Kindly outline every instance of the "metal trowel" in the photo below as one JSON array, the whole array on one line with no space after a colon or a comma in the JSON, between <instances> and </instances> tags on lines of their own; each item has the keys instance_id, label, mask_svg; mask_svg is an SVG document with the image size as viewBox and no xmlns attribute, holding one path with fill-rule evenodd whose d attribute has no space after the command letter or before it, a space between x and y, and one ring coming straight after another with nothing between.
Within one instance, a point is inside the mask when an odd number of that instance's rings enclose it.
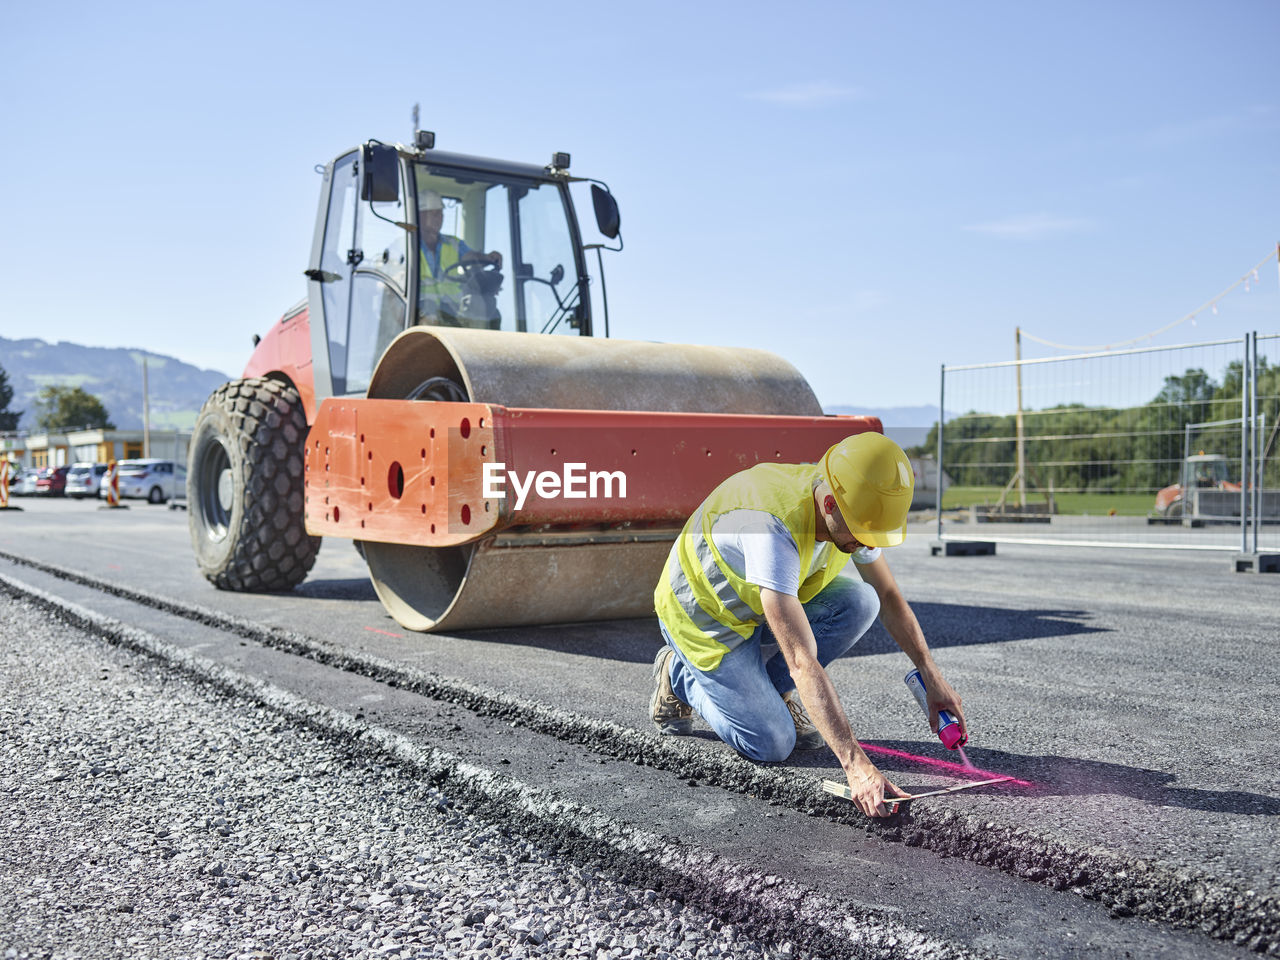
<instances>
[{"instance_id":1,"label":"metal trowel","mask_svg":"<svg viewBox=\"0 0 1280 960\"><path fill-rule=\"evenodd\" d=\"M1003 776L984 780L965 783L942 789L904 796L890 797L886 796L883 801L887 805L894 805L918 799L968 790L978 787L1011 781L1016 778L1008 776ZM822 787L824 791L852 801L851 791L848 786L832 780L822 780Z\"/></svg>"}]
</instances>

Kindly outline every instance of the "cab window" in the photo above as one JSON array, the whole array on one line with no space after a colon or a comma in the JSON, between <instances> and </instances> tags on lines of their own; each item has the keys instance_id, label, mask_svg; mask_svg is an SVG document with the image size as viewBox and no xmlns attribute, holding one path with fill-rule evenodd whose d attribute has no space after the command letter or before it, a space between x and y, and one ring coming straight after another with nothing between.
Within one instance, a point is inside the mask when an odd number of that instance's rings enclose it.
<instances>
[{"instance_id":1,"label":"cab window","mask_svg":"<svg viewBox=\"0 0 1280 960\"><path fill-rule=\"evenodd\" d=\"M392 340L405 328L407 321L406 281L407 277L407 233L401 225L406 221L404 200L389 202L360 202L357 220L357 240L351 298L344 390L349 393L366 391L376 363Z\"/></svg>"},{"instance_id":2,"label":"cab window","mask_svg":"<svg viewBox=\"0 0 1280 960\"><path fill-rule=\"evenodd\" d=\"M418 323L488 329L580 335L588 331L585 290L579 290L579 270L564 192L560 185L418 163L415 167L418 231L416 256L419 270L416 316Z\"/></svg>"}]
</instances>

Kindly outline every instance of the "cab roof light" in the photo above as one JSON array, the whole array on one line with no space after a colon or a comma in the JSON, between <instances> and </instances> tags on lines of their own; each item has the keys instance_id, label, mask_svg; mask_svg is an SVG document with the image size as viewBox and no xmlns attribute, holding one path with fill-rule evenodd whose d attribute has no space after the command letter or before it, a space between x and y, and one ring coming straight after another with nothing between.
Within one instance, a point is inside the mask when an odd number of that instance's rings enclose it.
<instances>
[{"instance_id":1,"label":"cab roof light","mask_svg":"<svg viewBox=\"0 0 1280 960\"><path fill-rule=\"evenodd\" d=\"M570 166L570 154L566 152L554 152L549 166L554 170L567 171Z\"/></svg>"},{"instance_id":2,"label":"cab roof light","mask_svg":"<svg viewBox=\"0 0 1280 960\"><path fill-rule=\"evenodd\" d=\"M433 149L435 136L433 131L419 129L420 115L420 105L415 102L413 106L411 115L414 134L414 146L420 152Z\"/></svg>"}]
</instances>

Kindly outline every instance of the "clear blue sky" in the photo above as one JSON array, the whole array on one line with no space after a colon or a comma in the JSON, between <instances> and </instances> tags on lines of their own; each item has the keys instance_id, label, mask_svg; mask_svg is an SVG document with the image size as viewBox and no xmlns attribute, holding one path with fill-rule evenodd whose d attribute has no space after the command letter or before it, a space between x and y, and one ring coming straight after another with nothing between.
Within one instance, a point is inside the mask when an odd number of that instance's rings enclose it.
<instances>
[{"instance_id":1,"label":"clear blue sky","mask_svg":"<svg viewBox=\"0 0 1280 960\"><path fill-rule=\"evenodd\" d=\"M825 404L885 406L936 403L939 365L1011 358L1015 325L1058 343L1097 344L1140 335L1178 318L1237 279L1280 239L1280 3L1160 2L911 4L427 3L9 4L0 35L0 155L4 178L0 242L0 335L148 348L238 375L252 339L302 296L320 181L312 168L367 138L408 140L414 101L443 149L545 163L554 149L571 151L574 171L608 180L621 204L626 250L606 262L615 337L770 347L798 365ZM1280 280L1273 260L1251 293L1235 292L1211 315L1160 338L1161 344L1280 329Z\"/></svg>"}]
</instances>

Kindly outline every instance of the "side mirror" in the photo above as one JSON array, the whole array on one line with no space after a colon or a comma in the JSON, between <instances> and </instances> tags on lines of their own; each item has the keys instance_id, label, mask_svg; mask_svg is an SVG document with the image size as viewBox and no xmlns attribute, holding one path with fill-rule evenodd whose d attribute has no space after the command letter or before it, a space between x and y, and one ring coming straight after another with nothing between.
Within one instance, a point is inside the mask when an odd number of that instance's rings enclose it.
<instances>
[{"instance_id":1,"label":"side mirror","mask_svg":"<svg viewBox=\"0 0 1280 960\"><path fill-rule=\"evenodd\" d=\"M362 146L363 175L361 189L361 200L375 202L394 202L398 200L400 181L398 156L394 147L370 141Z\"/></svg>"},{"instance_id":2,"label":"side mirror","mask_svg":"<svg viewBox=\"0 0 1280 960\"><path fill-rule=\"evenodd\" d=\"M610 239L616 239L620 230L620 213L616 201L610 192L601 188L597 184L592 184L591 189L593 206L597 224L600 233Z\"/></svg>"}]
</instances>

